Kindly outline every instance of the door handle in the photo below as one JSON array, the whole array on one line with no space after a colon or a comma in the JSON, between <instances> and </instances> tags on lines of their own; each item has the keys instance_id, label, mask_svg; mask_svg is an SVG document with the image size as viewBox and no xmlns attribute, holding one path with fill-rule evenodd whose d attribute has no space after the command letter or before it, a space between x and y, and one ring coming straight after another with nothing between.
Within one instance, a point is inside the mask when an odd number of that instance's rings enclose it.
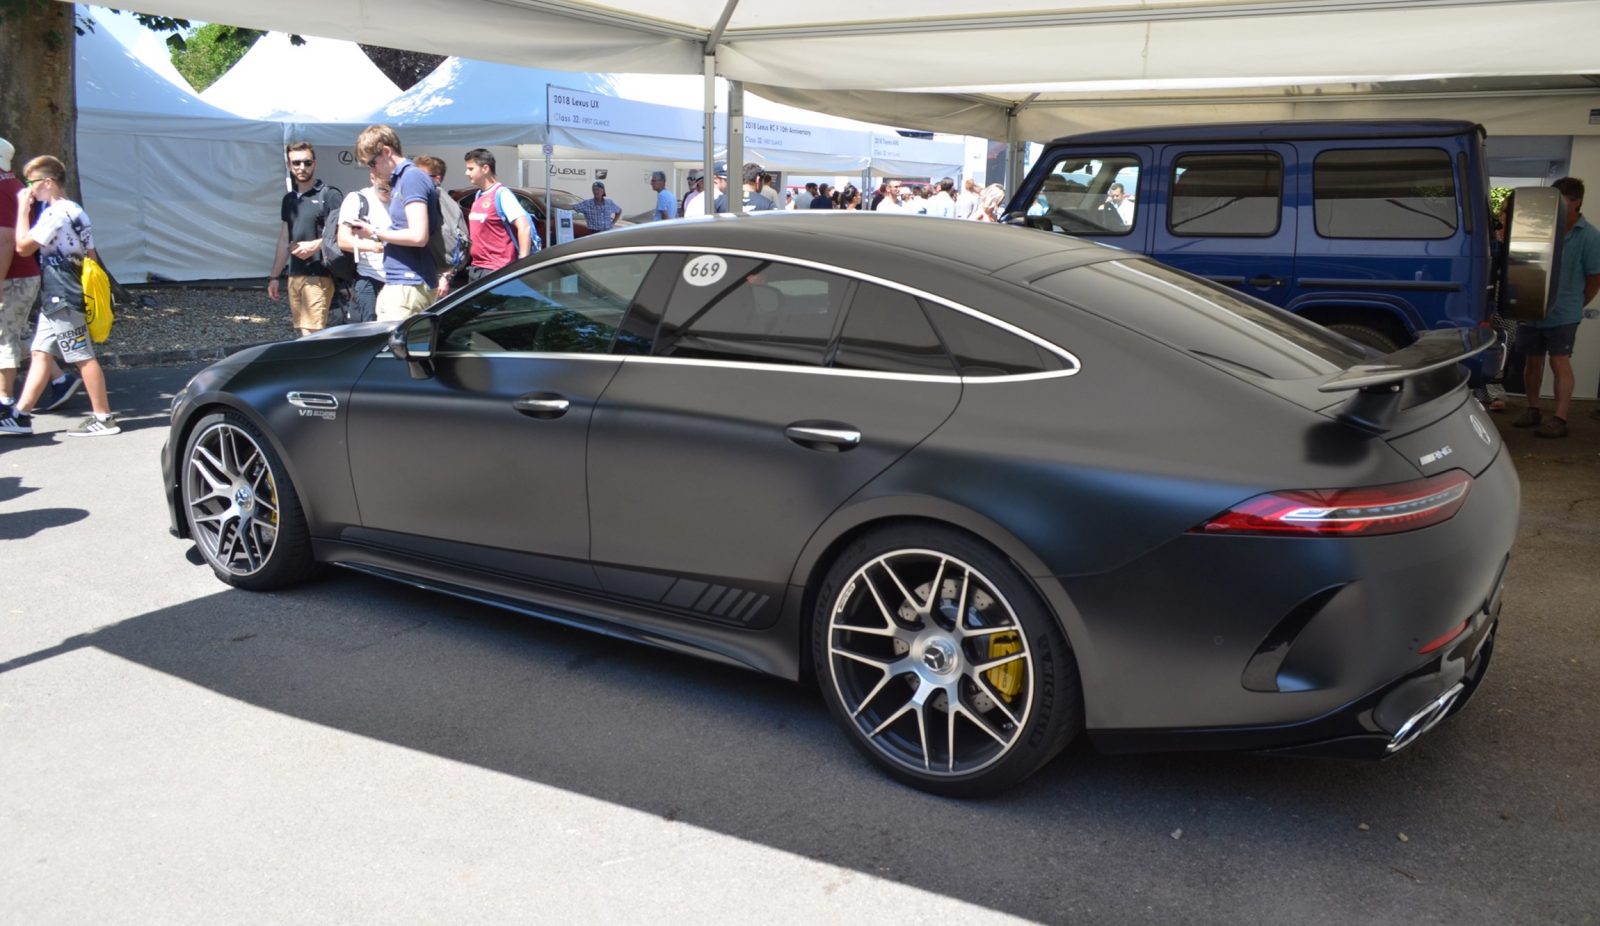
<instances>
[{"instance_id":1,"label":"door handle","mask_svg":"<svg viewBox=\"0 0 1600 926\"><path fill-rule=\"evenodd\" d=\"M785 428L784 433L788 439L803 447L826 452L842 452L858 446L861 439L861 432L849 425L833 422L810 421L795 423Z\"/></svg>"},{"instance_id":2,"label":"door handle","mask_svg":"<svg viewBox=\"0 0 1600 926\"><path fill-rule=\"evenodd\" d=\"M1283 286L1286 281L1282 278L1276 277L1266 274L1258 274L1247 281L1248 285L1258 288L1274 288Z\"/></svg>"},{"instance_id":3,"label":"door handle","mask_svg":"<svg viewBox=\"0 0 1600 926\"><path fill-rule=\"evenodd\" d=\"M540 392L523 395L513 401L513 408L522 414L541 419L550 419L559 418L567 412L570 406L569 400L557 394Z\"/></svg>"}]
</instances>

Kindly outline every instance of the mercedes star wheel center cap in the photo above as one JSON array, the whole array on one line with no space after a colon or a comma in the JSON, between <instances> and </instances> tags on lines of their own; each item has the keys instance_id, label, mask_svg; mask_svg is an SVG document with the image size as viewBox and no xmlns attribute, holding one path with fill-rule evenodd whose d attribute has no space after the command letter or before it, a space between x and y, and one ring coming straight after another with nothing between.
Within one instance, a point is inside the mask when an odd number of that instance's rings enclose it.
<instances>
[{"instance_id":1,"label":"mercedes star wheel center cap","mask_svg":"<svg viewBox=\"0 0 1600 926\"><path fill-rule=\"evenodd\" d=\"M923 662L931 672L943 675L952 672L956 668L957 657L955 647L948 641L938 638L929 641L923 655Z\"/></svg>"}]
</instances>

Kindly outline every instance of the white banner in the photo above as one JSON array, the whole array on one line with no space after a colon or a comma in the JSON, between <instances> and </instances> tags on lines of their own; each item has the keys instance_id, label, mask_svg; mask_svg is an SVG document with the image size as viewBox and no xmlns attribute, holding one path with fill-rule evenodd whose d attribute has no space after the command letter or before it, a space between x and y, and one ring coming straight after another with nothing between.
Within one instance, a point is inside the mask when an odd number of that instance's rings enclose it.
<instances>
[{"instance_id":1,"label":"white banner","mask_svg":"<svg viewBox=\"0 0 1600 926\"><path fill-rule=\"evenodd\" d=\"M692 141L701 137L703 116L697 111L626 100L547 84L547 122L550 127Z\"/></svg>"}]
</instances>

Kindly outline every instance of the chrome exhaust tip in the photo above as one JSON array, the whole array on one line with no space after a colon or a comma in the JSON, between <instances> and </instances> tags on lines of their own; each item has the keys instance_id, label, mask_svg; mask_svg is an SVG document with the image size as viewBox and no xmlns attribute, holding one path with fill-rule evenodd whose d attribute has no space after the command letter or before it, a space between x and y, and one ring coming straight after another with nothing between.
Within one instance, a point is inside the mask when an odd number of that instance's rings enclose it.
<instances>
[{"instance_id":1,"label":"chrome exhaust tip","mask_svg":"<svg viewBox=\"0 0 1600 926\"><path fill-rule=\"evenodd\" d=\"M1458 682L1450 688L1410 716L1395 733L1385 750L1386 755L1391 755L1405 748L1444 719L1465 689L1464 683Z\"/></svg>"}]
</instances>

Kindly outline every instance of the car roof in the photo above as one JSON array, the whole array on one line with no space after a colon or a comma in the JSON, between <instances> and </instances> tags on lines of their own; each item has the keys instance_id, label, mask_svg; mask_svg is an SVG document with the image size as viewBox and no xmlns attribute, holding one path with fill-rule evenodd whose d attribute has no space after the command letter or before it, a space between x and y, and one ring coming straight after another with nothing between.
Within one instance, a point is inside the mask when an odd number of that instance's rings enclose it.
<instances>
[{"instance_id":1,"label":"car roof","mask_svg":"<svg viewBox=\"0 0 1600 926\"><path fill-rule=\"evenodd\" d=\"M1199 141L1239 141L1432 137L1462 134L1483 130L1479 124L1468 121L1419 119L1415 120L1332 120L1297 122L1249 122L1218 124L1190 124L1119 129L1059 137L1049 144L1194 142Z\"/></svg>"},{"instance_id":2,"label":"car roof","mask_svg":"<svg viewBox=\"0 0 1600 926\"><path fill-rule=\"evenodd\" d=\"M894 279L897 265L914 274L931 265L961 265L969 270L990 275L1018 264L1064 266L1094 260L1133 256L1089 242L1004 225L922 216L787 210L745 215L723 215L638 225L585 238L580 244L586 249L625 246L682 246L752 250L824 262Z\"/></svg>"}]
</instances>

